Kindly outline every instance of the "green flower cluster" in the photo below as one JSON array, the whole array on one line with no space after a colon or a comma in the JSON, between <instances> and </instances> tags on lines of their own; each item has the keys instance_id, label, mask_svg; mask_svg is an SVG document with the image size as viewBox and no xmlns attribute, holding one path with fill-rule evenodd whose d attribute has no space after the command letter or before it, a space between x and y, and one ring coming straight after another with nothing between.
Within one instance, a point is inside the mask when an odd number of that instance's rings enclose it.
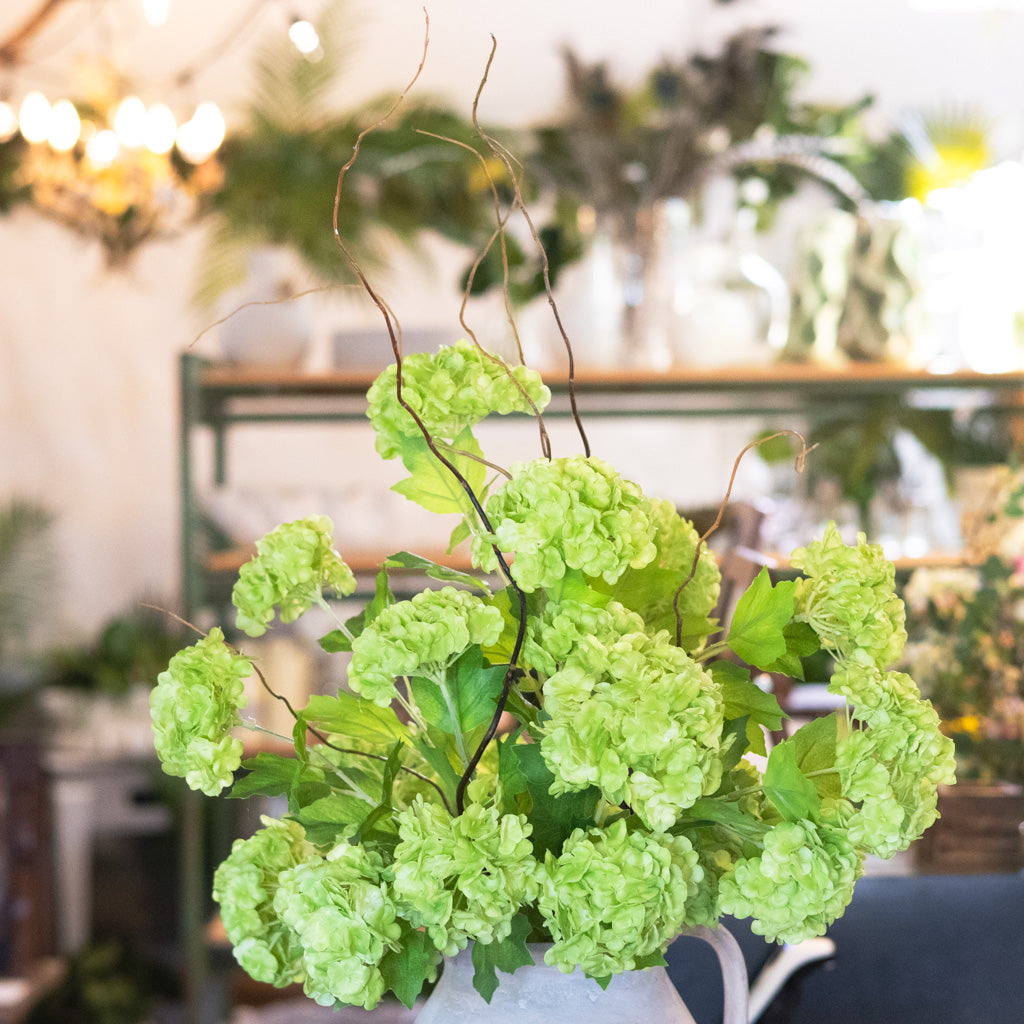
<instances>
[{"instance_id":1,"label":"green flower cluster","mask_svg":"<svg viewBox=\"0 0 1024 1024\"><path fill-rule=\"evenodd\" d=\"M577 829L570 835L558 856L550 852L545 857L538 906L555 944L545 955L546 962L569 974L577 966L591 977L601 978L633 969L647 957L662 951L684 924L686 900L703 879L697 856L688 838L628 829L623 818L605 828Z\"/></svg>"},{"instance_id":2,"label":"green flower cluster","mask_svg":"<svg viewBox=\"0 0 1024 1024\"><path fill-rule=\"evenodd\" d=\"M492 546L515 555L511 573L517 584L525 591L556 587L570 568L614 584L629 567L638 568L650 563L658 553L654 543L655 521L651 505L639 486L625 479L601 459L578 457L539 459L511 466L511 478L487 500L485 509L493 528L493 534L479 534L472 541L472 554L478 565L491 572L498 567Z\"/></svg>"},{"instance_id":3,"label":"green flower cluster","mask_svg":"<svg viewBox=\"0 0 1024 1024\"><path fill-rule=\"evenodd\" d=\"M538 867L529 838L533 828L522 815L501 813L495 801L478 802L485 782L478 780L471 785L471 801L461 815L453 818L439 806L418 799L398 817L400 840L394 854L394 890L414 924L425 928L433 944L446 955L454 954L471 940L487 945L509 936L512 918L522 906L533 901L538 892Z\"/></svg>"},{"instance_id":4,"label":"green flower cluster","mask_svg":"<svg viewBox=\"0 0 1024 1024\"><path fill-rule=\"evenodd\" d=\"M649 499L655 527L654 541L657 553L650 564L640 569L627 569L615 587L609 588L612 595L642 617L649 632L665 629L674 635L676 628L675 594L694 568L694 559L700 538L692 522L680 515L673 503L664 499ZM679 593L678 608L683 624L682 645L686 650L696 646L710 628L705 622L717 603L720 594L721 574L713 552L702 544L694 574Z\"/></svg>"},{"instance_id":5,"label":"green flower cluster","mask_svg":"<svg viewBox=\"0 0 1024 1024\"><path fill-rule=\"evenodd\" d=\"M244 681L252 672L252 663L225 644L223 632L215 626L207 636L173 656L166 670L160 674L149 699L155 746L165 771L170 775L183 777L191 788L214 797L233 781L233 773L240 765L242 742L229 734L240 722L239 709L245 706Z\"/></svg>"},{"instance_id":6,"label":"green flower cluster","mask_svg":"<svg viewBox=\"0 0 1024 1024\"><path fill-rule=\"evenodd\" d=\"M319 855L315 848L306 841L302 828L293 821L273 819L263 816L263 827L248 838L235 840L228 858L216 869L212 894L221 907L221 917L237 962L255 980L280 987L303 980L302 950L293 931L276 912L274 906L279 874Z\"/></svg>"},{"instance_id":7,"label":"green flower cluster","mask_svg":"<svg viewBox=\"0 0 1024 1024\"><path fill-rule=\"evenodd\" d=\"M779 822L765 834L762 852L757 856L740 858L719 882L719 912L753 919L752 930L770 940L784 939L794 943L822 933L841 914L851 899L854 884L861 871L861 858L848 838L841 829L802 820Z\"/></svg>"},{"instance_id":8,"label":"green flower cluster","mask_svg":"<svg viewBox=\"0 0 1024 1024\"><path fill-rule=\"evenodd\" d=\"M351 689L384 708L396 697L394 682L397 676L419 675L437 676L442 674L447 664L473 644L488 645L494 643L502 632L503 620L500 611L469 592L450 587L444 587L436 591L424 591L407 600L387 606L353 642L348 678Z\"/></svg>"},{"instance_id":9,"label":"green flower cluster","mask_svg":"<svg viewBox=\"0 0 1024 1024\"><path fill-rule=\"evenodd\" d=\"M559 628L566 637L566 625L575 618L586 624L557 669L542 685L546 719L540 730L543 758L555 777L552 794L597 786L611 804L627 803L647 826L660 832L673 825L680 812L716 789L721 780L720 740L723 721L722 697L719 686L691 657L671 643L665 632L651 636L635 627L643 622L617 605L601 610L566 602L547 620L555 626L541 629L532 644L546 647L546 638Z\"/></svg>"},{"instance_id":10,"label":"green flower cluster","mask_svg":"<svg viewBox=\"0 0 1024 1024\"><path fill-rule=\"evenodd\" d=\"M279 606L281 621L294 621L322 598L322 588L327 588L342 596L351 594L356 588L355 576L333 548L333 524L327 516L314 516L279 526L257 542L257 556L243 565L232 593L232 601L237 610L236 625L253 638L262 635L273 618L275 606Z\"/></svg>"},{"instance_id":11,"label":"green flower cluster","mask_svg":"<svg viewBox=\"0 0 1024 1024\"><path fill-rule=\"evenodd\" d=\"M899 672L882 673L872 666L853 665L833 676L829 689L853 703L853 713L866 727L851 732L838 743L836 762L844 798L857 808L844 815L844 825L853 844L880 857L889 857L906 847L936 820L937 786L954 782L955 761L953 741L940 732L938 714L921 696L911 677Z\"/></svg>"},{"instance_id":12,"label":"green flower cluster","mask_svg":"<svg viewBox=\"0 0 1024 1024\"><path fill-rule=\"evenodd\" d=\"M509 367L502 361L485 353L464 339L453 346L443 346L435 353L413 353L402 360L402 398L415 412L433 438L450 442L465 429L471 427L493 413L542 411L550 400L550 392L537 372L522 366ZM379 375L368 392L368 415L376 434L376 451L386 460L399 454L403 438L422 436L414 420L398 401L396 385L397 369L393 363Z\"/></svg>"},{"instance_id":13,"label":"green flower cluster","mask_svg":"<svg viewBox=\"0 0 1024 1024\"><path fill-rule=\"evenodd\" d=\"M284 927L293 933L301 951L305 993L321 1005L351 1004L373 1009L388 987L380 966L387 953L399 950L404 931L380 854L366 850L363 846L342 842L325 856L309 860L280 873L273 906Z\"/></svg>"},{"instance_id":14,"label":"green flower cluster","mask_svg":"<svg viewBox=\"0 0 1024 1024\"><path fill-rule=\"evenodd\" d=\"M881 669L888 667L899 657L907 638L905 627L905 606L895 591L895 570L878 545L868 545L862 533L855 547L846 546L834 523L830 523L821 540L793 552L792 564L806 575L798 580L795 591L796 620L810 623L824 647L841 661L851 657L867 657Z\"/></svg>"}]
</instances>

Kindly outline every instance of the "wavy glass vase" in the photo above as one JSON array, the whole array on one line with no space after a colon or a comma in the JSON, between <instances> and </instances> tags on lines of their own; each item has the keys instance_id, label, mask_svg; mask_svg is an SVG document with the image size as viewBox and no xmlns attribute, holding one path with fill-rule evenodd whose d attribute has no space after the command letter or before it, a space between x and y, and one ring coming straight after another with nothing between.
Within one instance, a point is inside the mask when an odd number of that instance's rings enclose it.
<instances>
[{"instance_id":1,"label":"wavy glass vase","mask_svg":"<svg viewBox=\"0 0 1024 1024\"><path fill-rule=\"evenodd\" d=\"M469 947L445 961L443 974L416 1020L416 1024L697 1024L662 966L615 975L605 990L578 970L569 975L544 964L544 954L550 945L530 945L536 966L520 968L512 974L499 974L500 984L488 1004L472 986L474 970ZM723 929L694 928L686 933L709 941L719 957L724 979L725 1005L723 1024L747 1024L747 979L743 955L733 937Z\"/></svg>"}]
</instances>

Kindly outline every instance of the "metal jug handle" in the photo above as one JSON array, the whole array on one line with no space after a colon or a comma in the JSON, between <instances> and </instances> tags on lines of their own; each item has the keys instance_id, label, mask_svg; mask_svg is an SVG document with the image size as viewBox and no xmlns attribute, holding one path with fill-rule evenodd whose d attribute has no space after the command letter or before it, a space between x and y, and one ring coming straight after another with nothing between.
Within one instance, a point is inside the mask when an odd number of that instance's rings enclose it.
<instances>
[{"instance_id":1,"label":"metal jug handle","mask_svg":"<svg viewBox=\"0 0 1024 1024\"><path fill-rule=\"evenodd\" d=\"M724 1007L723 1024L748 1024L748 980L745 960L742 952L736 940L728 930L720 926L712 929L702 925L687 929L687 933L705 941L713 948L717 956L722 970L724 990Z\"/></svg>"}]
</instances>

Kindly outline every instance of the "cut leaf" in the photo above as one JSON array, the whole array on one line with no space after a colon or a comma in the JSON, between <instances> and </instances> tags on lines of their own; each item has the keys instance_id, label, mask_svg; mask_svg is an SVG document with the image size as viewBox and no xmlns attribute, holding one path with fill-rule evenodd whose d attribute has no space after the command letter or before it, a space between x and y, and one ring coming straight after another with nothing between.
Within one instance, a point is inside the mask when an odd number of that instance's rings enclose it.
<instances>
[{"instance_id":1,"label":"cut leaf","mask_svg":"<svg viewBox=\"0 0 1024 1024\"><path fill-rule=\"evenodd\" d=\"M403 463L410 473L410 477L394 485L392 489L431 512L475 515L474 507L465 490L451 470L439 460L422 436L404 436L399 453ZM481 461L483 453L468 427L454 441L452 447L470 454L466 455L445 451L445 457L462 476L475 494L481 493L486 481L486 465Z\"/></svg>"},{"instance_id":2,"label":"cut leaf","mask_svg":"<svg viewBox=\"0 0 1024 1024\"><path fill-rule=\"evenodd\" d=\"M765 669L787 653L787 644L783 629L792 620L795 581L782 581L773 587L767 569L763 569L740 598L734 611L727 641L736 655L749 664Z\"/></svg>"},{"instance_id":3,"label":"cut leaf","mask_svg":"<svg viewBox=\"0 0 1024 1024\"><path fill-rule=\"evenodd\" d=\"M511 919L511 933L503 940L485 945L478 942L474 943L471 954L474 971L473 986L488 1004L499 984L496 974L497 970L510 974L520 967L533 965L534 961L527 945L527 939L531 930L530 922L524 914L518 914Z\"/></svg>"}]
</instances>

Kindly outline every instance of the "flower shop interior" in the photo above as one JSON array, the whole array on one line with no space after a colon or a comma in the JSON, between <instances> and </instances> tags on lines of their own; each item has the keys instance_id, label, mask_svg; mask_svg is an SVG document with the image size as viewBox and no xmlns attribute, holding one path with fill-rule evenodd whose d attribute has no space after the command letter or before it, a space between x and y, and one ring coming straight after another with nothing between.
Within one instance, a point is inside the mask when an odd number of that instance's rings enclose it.
<instances>
[{"instance_id":1,"label":"flower shop interior","mask_svg":"<svg viewBox=\"0 0 1024 1024\"><path fill-rule=\"evenodd\" d=\"M861 534L890 561L907 633L896 667L914 680L956 751L957 784L936 787L938 821L894 856L865 856L854 896L817 936L782 944L726 914L750 974L748 1020L779 1024L1010 1024L1024 1007L1024 503L1024 104L1021 99L1024 4L1015 0L653 0L625 7L610 0L383 0L6 0L0 12L0 1024L254 1024L413 1020L420 1009L386 996L375 1009L332 1007L304 996L301 978L275 987L238 967L210 888L218 862L268 814L287 815L287 790L218 801L162 770L155 751L150 698L174 654L228 619L233 581L258 540L279 524L327 515L356 589L333 609L381 597L380 561L390 556L395 593L439 562L456 574L473 568L450 515L429 516L375 443L365 392L386 366L469 338L511 364L526 362L551 390L542 440L558 456L592 453L691 520L722 574L715 610L724 629L754 579L789 580L791 557L833 524L849 545ZM241 745L249 759L292 739L295 707L344 685L319 642L322 622L301 619L268 636L232 638L261 668L246 680ZM798 724L844 713L823 650L752 678L783 715L754 722L767 756ZM697 1022L723 1021L723 986L712 950L681 936L666 953L669 974ZM541 453L531 416L493 417L478 430L494 474Z\"/></svg>"}]
</instances>

